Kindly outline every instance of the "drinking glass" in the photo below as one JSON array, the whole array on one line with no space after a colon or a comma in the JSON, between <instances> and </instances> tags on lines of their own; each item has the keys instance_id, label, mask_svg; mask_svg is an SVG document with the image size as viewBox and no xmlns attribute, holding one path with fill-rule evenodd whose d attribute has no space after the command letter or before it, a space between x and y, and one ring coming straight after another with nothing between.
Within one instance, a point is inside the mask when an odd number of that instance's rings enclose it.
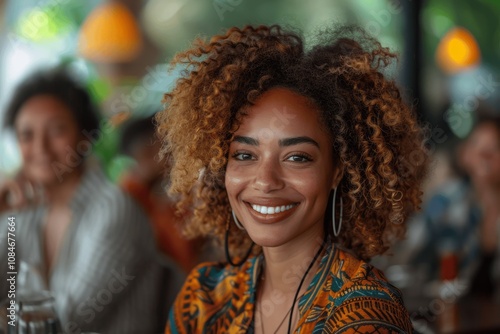
<instances>
[{"instance_id":1,"label":"drinking glass","mask_svg":"<svg viewBox=\"0 0 500 334\"><path fill-rule=\"evenodd\" d=\"M16 297L15 309L14 313L10 308L10 300L7 300L2 303L0 312L5 319L9 319L7 323L2 322L2 327L4 327L0 333L15 334L59 334L59 321L55 311L54 297L47 291L38 291L20 294ZM14 314L13 318L7 318L8 315Z\"/></svg>"}]
</instances>

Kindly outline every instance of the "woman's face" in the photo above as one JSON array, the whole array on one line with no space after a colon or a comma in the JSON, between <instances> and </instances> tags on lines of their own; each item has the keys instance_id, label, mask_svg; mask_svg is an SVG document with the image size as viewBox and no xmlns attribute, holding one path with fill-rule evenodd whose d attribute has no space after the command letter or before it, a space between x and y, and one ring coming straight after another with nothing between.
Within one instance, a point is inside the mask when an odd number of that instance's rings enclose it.
<instances>
[{"instance_id":1,"label":"woman's face","mask_svg":"<svg viewBox=\"0 0 500 334\"><path fill-rule=\"evenodd\" d=\"M478 126L473 132L469 138L467 148L469 172L474 181L487 185L500 185L500 134L498 129L492 124L485 123Z\"/></svg>"},{"instance_id":2,"label":"woman's face","mask_svg":"<svg viewBox=\"0 0 500 334\"><path fill-rule=\"evenodd\" d=\"M66 105L56 98L49 95L39 95L31 98L22 105L15 121L15 128L23 160L23 170L24 176L33 182L48 185L62 181L68 172L81 168L81 159L76 152L77 143L82 137L73 115Z\"/></svg>"},{"instance_id":3,"label":"woman's face","mask_svg":"<svg viewBox=\"0 0 500 334\"><path fill-rule=\"evenodd\" d=\"M225 184L231 206L238 219L242 223L254 242L264 247L275 247L291 242L298 242L308 235L313 238L323 233L323 221L330 191L338 183L340 175L338 165L334 160L330 136L323 129L320 123L317 110L308 99L286 88L275 88L266 92L257 100L255 105L248 107L247 112L230 145L228 161L225 178Z\"/></svg>"}]
</instances>

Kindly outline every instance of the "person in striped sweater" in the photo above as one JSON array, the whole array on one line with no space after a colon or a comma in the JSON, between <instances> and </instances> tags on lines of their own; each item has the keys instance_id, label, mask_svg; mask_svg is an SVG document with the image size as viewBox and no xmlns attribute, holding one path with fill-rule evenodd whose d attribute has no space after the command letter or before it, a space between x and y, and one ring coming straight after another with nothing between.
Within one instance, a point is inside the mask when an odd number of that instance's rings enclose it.
<instances>
[{"instance_id":1,"label":"person in striped sweater","mask_svg":"<svg viewBox=\"0 0 500 334\"><path fill-rule=\"evenodd\" d=\"M157 333L166 318L159 313L166 309L176 291L178 273L175 266L161 265L157 257L153 234L146 216L133 200L107 179L98 164L92 162L91 156L93 144L107 128L105 122L99 123L97 111L85 89L63 68L54 68L34 73L18 86L6 110L6 126L14 130L22 155L22 166L15 178L3 182L0 187L0 290L2 299L7 297L7 245L8 217L15 217L15 255L18 274L17 298L27 298L38 290L48 290L55 297L55 307L63 333L78 333L82 331L95 331L105 333ZM170 297L165 288L169 286Z\"/></svg>"}]
</instances>

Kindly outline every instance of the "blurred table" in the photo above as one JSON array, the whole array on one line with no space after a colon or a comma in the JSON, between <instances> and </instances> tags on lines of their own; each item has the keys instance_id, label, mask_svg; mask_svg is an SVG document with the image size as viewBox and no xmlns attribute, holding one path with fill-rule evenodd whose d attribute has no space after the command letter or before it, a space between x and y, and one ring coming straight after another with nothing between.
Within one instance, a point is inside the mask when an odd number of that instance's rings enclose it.
<instances>
[{"instance_id":1,"label":"blurred table","mask_svg":"<svg viewBox=\"0 0 500 334\"><path fill-rule=\"evenodd\" d=\"M490 299L477 297L463 297L459 299L437 297L433 298L417 297L404 298L406 306L409 311L416 333L426 334L437 333L472 333L476 334L485 333L500 333L500 302L494 302Z\"/></svg>"}]
</instances>

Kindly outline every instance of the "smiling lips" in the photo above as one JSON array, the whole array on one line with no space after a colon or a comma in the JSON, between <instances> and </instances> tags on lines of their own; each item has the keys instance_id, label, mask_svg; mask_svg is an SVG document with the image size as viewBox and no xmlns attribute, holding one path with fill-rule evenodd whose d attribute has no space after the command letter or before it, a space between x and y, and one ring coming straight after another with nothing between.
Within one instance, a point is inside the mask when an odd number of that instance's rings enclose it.
<instances>
[{"instance_id":1,"label":"smiling lips","mask_svg":"<svg viewBox=\"0 0 500 334\"><path fill-rule=\"evenodd\" d=\"M285 205L272 207L270 206L260 206L262 205L251 204L252 209L262 214L273 214L283 212L289 210L295 206L294 204Z\"/></svg>"},{"instance_id":2,"label":"smiling lips","mask_svg":"<svg viewBox=\"0 0 500 334\"><path fill-rule=\"evenodd\" d=\"M249 211L250 213L256 221L267 224L272 223L276 223L281 221L291 216L297 207L299 203L293 203L285 205L285 204L281 205L269 206L254 204L247 202L246 203L250 210Z\"/></svg>"}]
</instances>

